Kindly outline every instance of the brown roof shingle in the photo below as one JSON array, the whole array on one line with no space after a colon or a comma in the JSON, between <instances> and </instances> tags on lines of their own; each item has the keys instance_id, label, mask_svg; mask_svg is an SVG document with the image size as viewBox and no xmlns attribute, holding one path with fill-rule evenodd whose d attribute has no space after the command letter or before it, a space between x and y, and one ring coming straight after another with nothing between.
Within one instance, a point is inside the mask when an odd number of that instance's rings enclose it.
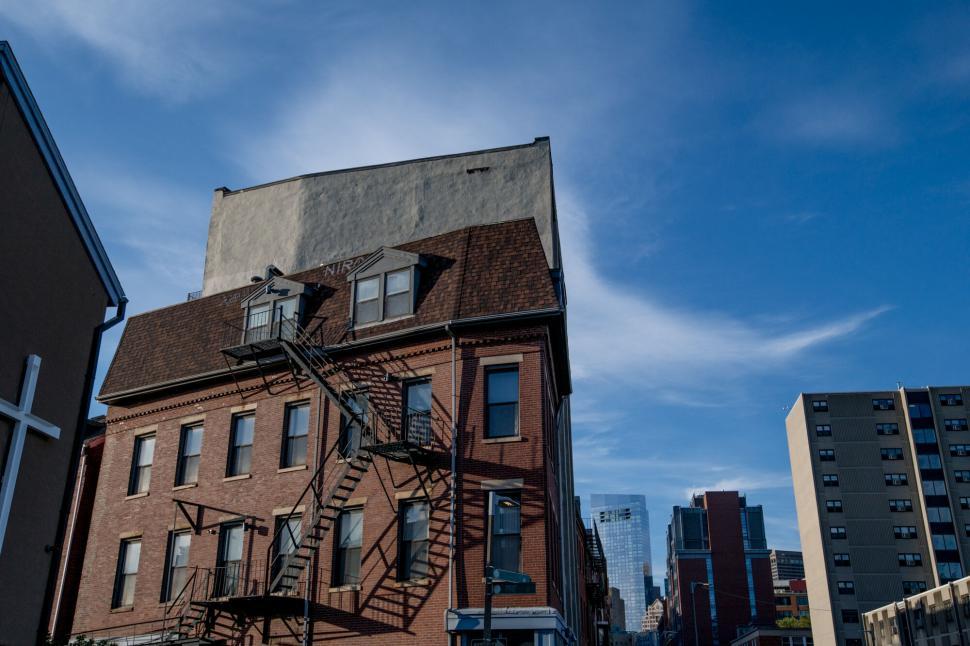
<instances>
[{"instance_id":1,"label":"brown roof shingle","mask_svg":"<svg viewBox=\"0 0 970 646\"><path fill-rule=\"evenodd\" d=\"M347 333L350 304L350 286L346 278L347 271L366 257L361 257L288 275L289 279L320 286L307 300L308 327L319 327L319 334L326 344L334 344L447 321L497 314L504 314L558 308L558 301L535 223L531 218L469 228L401 245L396 248L420 254L427 264L421 270L414 317ZM220 349L232 344L230 325L241 326L244 317L240 302L254 292L255 286L250 285L130 317L99 394L101 400L111 400L119 394L217 372L227 367Z\"/></svg>"}]
</instances>

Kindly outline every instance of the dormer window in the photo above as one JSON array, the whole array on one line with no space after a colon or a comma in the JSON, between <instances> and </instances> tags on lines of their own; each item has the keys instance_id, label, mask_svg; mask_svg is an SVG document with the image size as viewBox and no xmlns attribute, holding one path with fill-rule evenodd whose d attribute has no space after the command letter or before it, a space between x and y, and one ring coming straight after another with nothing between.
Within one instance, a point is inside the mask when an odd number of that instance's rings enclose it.
<instances>
[{"instance_id":1,"label":"dormer window","mask_svg":"<svg viewBox=\"0 0 970 646\"><path fill-rule=\"evenodd\" d=\"M310 291L307 285L277 277L267 282L242 303L244 310L244 343L253 343L280 338L291 338L300 322L303 297Z\"/></svg>"},{"instance_id":2,"label":"dormer window","mask_svg":"<svg viewBox=\"0 0 970 646\"><path fill-rule=\"evenodd\" d=\"M348 281L352 283L353 304L351 310L352 326L359 326L397 319L412 315L415 309L416 289L419 268L421 260L419 255L388 248L383 248L362 262L348 277Z\"/></svg>"}]
</instances>

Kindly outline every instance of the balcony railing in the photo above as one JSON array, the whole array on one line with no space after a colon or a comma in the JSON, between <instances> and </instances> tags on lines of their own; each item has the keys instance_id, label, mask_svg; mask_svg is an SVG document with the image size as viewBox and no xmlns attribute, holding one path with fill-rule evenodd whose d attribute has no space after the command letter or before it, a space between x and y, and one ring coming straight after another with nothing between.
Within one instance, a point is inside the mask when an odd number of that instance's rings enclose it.
<instances>
[{"instance_id":1,"label":"balcony railing","mask_svg":"<svg viewBox=\"0 0 970 646\"><path fill-rule=\"evenodd\" d=\"M432 444L432 417L430 411L424 411L408 409L403 420L402 439L410 443L422 446L426 446Z\"/></svg>"}]
</instances>

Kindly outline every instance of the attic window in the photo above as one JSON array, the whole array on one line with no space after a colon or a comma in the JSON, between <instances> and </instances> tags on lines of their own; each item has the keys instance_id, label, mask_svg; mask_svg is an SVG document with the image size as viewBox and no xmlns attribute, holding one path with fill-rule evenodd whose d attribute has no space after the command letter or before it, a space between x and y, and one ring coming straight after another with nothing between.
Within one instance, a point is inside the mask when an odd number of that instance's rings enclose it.
<instances>
[{"instance_id":1,"label":"attic window","mask_svg":"<svg viewBox=\"0 0 970 646\"><path fill-rule=\"evenodd\" d=\"M279 338L291 338L299 324L305 296L310 289L304 284L277 277L258 289L242 303L244 314L244 328L243 343L254 343Z\"/></svg>"},{"instance_id":2,"label":"attic window","mask_svg":"<svg viewBox=\"0 0 970 646\"><path fill-rule=\"evenodd\" d=\"M417 270L421 262L419 255L388 248L383 248L361 263L347 278L352 284L353 304L351 313L352 325L357 326L376 323L404 317L414 313L418 274Z\"/></svg>"}]
</instances>

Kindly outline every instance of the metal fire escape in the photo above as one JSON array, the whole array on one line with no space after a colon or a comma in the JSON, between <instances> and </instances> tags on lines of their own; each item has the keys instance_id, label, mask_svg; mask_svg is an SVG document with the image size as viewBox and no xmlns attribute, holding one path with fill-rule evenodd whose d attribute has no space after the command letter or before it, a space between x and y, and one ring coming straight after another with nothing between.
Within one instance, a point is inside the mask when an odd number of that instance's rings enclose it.
<instances>
[{"instance_id":1,"label":"metal fire escape","mask_svg":"<svg viewBox=\"0 0 970 646\"><path fill-rule=\"evenodd\" d=\"M267 639L272 619L281 619L294 638L307 629L305 616L319 582L312 565L326 537L336 525L340 513L376 457L410 464L422 489L426 486L419 467L435 459L430 414L422 413L403 414L399 425L390 424L376 405L362 414L350 399L359 389L346 368L336 360L323 344L295 321L274 315L274 322L256 335L243 334L243 343L222 349L228 363L257 368L268 390L278 383L266 375L282 361L286 361L297 384L308 379L315 383L342 416L344 428L360 434L348 447L337 441L321 460L288 515L280 516L260 574L257 564L248 563L244 572L232 576L229 586L217 579L197 586L203 594L187 593L189 597L179 609L178 637L182 638L235 640L240 630L261 621L263 637ZM231 617L232 634L218 632L228 624L219 617Z\"/></svg>"}]
</instances>

